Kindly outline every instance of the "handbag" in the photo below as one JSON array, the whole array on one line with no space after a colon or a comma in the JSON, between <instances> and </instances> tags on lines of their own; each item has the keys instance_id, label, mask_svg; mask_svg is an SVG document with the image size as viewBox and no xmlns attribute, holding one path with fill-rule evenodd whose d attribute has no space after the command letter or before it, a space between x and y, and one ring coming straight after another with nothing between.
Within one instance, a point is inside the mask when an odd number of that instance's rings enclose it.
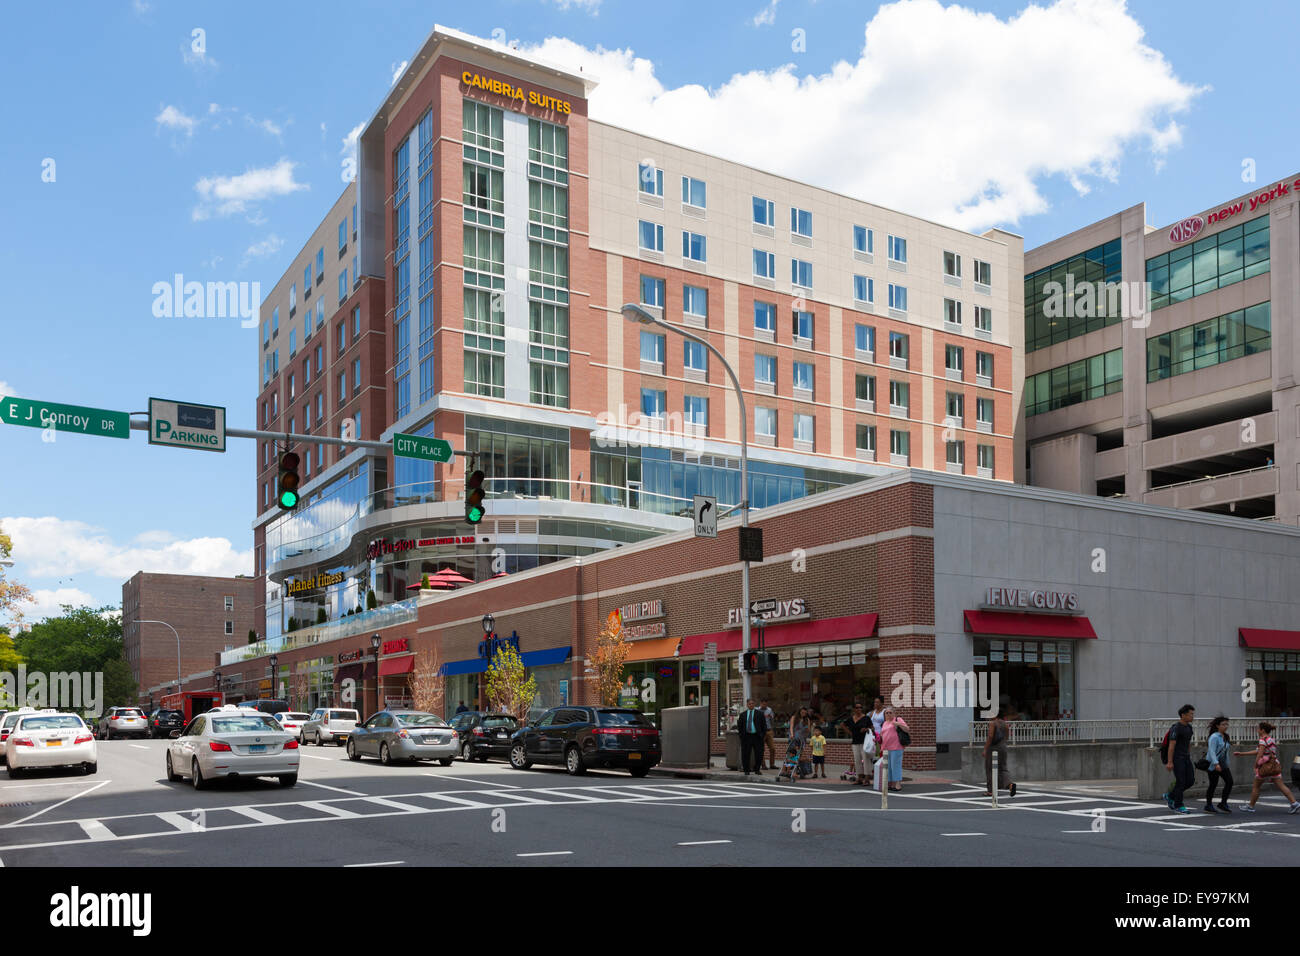
<instances>
[{"instance_id":1,"label":"handbag","mask_svg":"<svg viewBox=\"0 0 1300 956\"><path fill-rule=\"evenodd\" d=\"M908 731L896 725L896 735L901 746L906 747L911 745L911 736Z\"/></svg>"},{"instance_id":2,"label":"handbag","mask_svg":"<svg viewBox=\"0 0 1300 956\"><path fill-rule=\"evenodd\" d=\"M1201 758L1196 761L1194 765L1197 770L1205 771L1209 771L1211 765L1207 755L1207 756Z\"/></svg>"},{"instance_id":3,"label":"handbag","mask_svg":"<svg viewBox=\"0 0 1300 956\"><path fill-rule=\"evenodd\" d=\"M1280 776L1283 772L1279 761L1275 758L1270 758L1268 761L1258 766L1256 771L1258 776L1263 777L1267 777Z\"/></svg>"}]
</instances>

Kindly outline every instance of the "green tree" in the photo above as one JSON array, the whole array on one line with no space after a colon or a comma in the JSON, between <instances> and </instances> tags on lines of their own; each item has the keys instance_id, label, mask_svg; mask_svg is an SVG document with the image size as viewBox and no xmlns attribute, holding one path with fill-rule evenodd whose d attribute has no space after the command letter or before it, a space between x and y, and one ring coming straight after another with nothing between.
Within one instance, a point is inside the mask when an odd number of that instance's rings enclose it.
<instances>
[{"instance_id":1,"label":"green tree","mask_svg":"<svg viewBox=\"0 0 1300 956\"><path fill-rule=\"evenodd\" d=\"M367 609L375 609L378 603L374 589L370 589L367 593L366 603Z\"/></svg>"},{"instance_id":2,"label":"green tree","mask_svg":"<svg viewBox=\"0 0 1300 956\"><path fill-rule=\"evenodd\" d=\"M104 674L104 706L136 702L138 689L125 656L120 613L113 607L94 608L63 605L61 616L47 618L14 639L15 648L25 662L29 673L84 672Z\"/></svg>"},{"instance_id":3,"label":"green tree","mask_svg":"<svg viewBox=\"0 0 1300 956\"><path fill-rule=\"evenodd\" d=\"M19 665L24 663L22 657L16 650L13 639L9 634L7 627L0 626L0 673L9 673L15 675L16 680ZM4 690L0 688L0 707L12 707L15 703Z\"/></svg>"},{"instance_id":4,"label":"green tree","mask_svg":"<svg viewBox=\"0 0 1300 956\"><path fill-rule=\"evenodd\" d=\"M7 580L4 571L4 567L0 564L0 614L7 615L15 625L20 624L24 618L21 604L31 602L33 598L29 589L21 583ZM12 551L12 540L0 527L0 560L8 559Z\"/></svg>"},{"instance_id":5,"label":"green tree","mask_svg":"<svg viewBox=\"0 0 1300 956\"><path fill-rule=\"evenodd\" d=\"M247 643L252 644L257 642L258 638L256 631L251 628L248 633L248 639Z\"/></svg>"},{"instance_id":6,"label":"green tree","mask_svg":"<svg viewBox=\"0 0 1300 956\"><path fill-rule=\"evenodd\" d=\"M498 712L511 714L521 721L526 719L537 692L535 677L528 676L519 653L512 647L508 645L498 649L491 661L486 672L487 693L492 709Z\"/></svg>"}]
</instances>

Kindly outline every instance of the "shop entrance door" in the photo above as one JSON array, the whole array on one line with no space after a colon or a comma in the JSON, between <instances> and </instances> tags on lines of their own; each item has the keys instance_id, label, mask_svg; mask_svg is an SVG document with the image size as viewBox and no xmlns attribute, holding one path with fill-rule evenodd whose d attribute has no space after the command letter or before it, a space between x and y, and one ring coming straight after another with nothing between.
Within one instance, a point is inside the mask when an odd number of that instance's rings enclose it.
<instances>
[{"instance_id":1,"label":"shop entrance door","mask_svg":"<svg viewBox=\"0 0 1300 956\"><path fill-rule=\"evenodd\" d=\"M684 706L697 706L702 705L707 706L707 697L703 695L701 682L688 682L684 684Z\"/></svg>"}]
</instances>

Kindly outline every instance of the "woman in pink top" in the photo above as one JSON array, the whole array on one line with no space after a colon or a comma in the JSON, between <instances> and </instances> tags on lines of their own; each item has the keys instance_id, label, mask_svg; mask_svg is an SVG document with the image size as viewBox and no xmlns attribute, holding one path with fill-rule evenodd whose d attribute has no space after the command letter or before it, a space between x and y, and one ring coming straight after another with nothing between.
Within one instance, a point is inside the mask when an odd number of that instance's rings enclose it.
<instances>
[{"instance_id":1,"label":"woman in pink top","mask_svg":"<svg viewBox=\"0 0 1300 956\"><path fill-rule=\"evenodd\" d=\"M905 731L910 730L904 720L896 715L892 708L886 708L881 733L881 747L888 762L888 776L891 790L901 791L903 745L899 739L898 732L900 728Z\"/></svg>"}]
</instances>

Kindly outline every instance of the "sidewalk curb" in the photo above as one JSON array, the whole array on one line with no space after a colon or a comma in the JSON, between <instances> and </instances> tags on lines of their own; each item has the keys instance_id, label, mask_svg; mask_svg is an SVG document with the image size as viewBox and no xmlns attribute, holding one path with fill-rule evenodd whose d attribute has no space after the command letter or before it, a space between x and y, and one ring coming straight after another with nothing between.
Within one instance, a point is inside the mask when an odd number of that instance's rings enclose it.
<instances>
[{"instance_id":1,"label":"sidewalk curb","mask_svg":"<svg viewBox=\"0 0 1300 956\"><path fill-rule=\"evenodd\" d=\"M653 768L649 771L649 776L699 780L726 783L761 782L776 782L778 770L769 770L758 776L748 778L740 771L735 771L698 768L673 768L660 765ZM815 782L810 779L796 781L803 785L831 788L834 784L846 789L857 789L856 783L829 776L823 781L819 780ZM918 777L905 775L901 782L916 784L946 784L960 782L953 779L923 776Z\"/></svg>"}]
</instances>

